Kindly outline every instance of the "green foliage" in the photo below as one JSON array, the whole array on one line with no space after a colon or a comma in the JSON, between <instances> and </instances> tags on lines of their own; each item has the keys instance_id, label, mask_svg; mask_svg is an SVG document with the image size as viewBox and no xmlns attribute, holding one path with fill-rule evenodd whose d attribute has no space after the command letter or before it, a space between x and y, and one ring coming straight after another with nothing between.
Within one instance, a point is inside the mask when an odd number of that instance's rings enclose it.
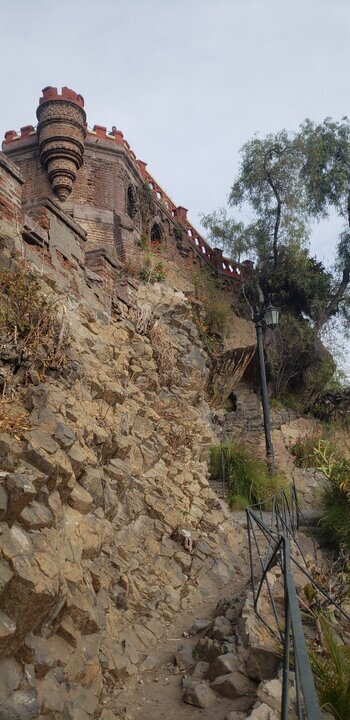
<instances>
[{"instance_id":1,"label":"green foliage","mask_svg":"<svg viewBox=\"0 0 350 720\"><path fill-rule=\"evenodd\" d=\"M156 282L164 282L167 272L165 267L159 257L163 250L161 243L151 243L145 235L141 235L140 245L143 252L143 262L142 267L139 272L139 278L145 282L152 284Z\"/></svg>"},{"instance_id":2,"label":"green foliage","mask_svg":"<svg viewBox=\"0 0 350 720\"><path fill-rule=\"evenodd\" d=\"M308 250L299 246L295 241L280 247L279 256L279 263L274 272L271 263L267 263L261 272L260 283L265 295L272 294L276 304L282 307L288 312L301 319L307 316L317 323L322 320L329 298L332 286L332 280L331 275L316 258L311 257Z\"/></svg>"},{"instance_id":3,"label":"green foliage","mask_svg":"<svg viewBox=\"0 0 350 720\"><path fill-rule=\"evenodd\" d=\"M152 191L148 183L144 182L141 187L139 193L140 210L141 214L142 225L143 229L147 228L150 218L155 215L155 203Z\"/></svg>"},{"instance_id":4,"label":"green foliage","mask_svg":"<svg viewBox=\"0 0 350 720\"><path fill-rule=\"evenodd\" d=\"M9 357L14 356L18 364L17 371L22 362L27 368L34 367L42 372L48 369L61 369L67 361L66 353L69 343L68 325L65 314L60 318L57 309L58 298L46 296L42 293L39 279L30 267L21 261L14 271L8 270L0 270L0 345L9 351Z\"/></svg>"},{"instance_id":5,"label":"green foliage","mask_svg":"<svg viewBox=\"0 0 350 720\"><path fill-rule=\"evenodd\" d=\"M319 124L306 120L297 133L290 133L285 130L259 138L255 136L242 147L240 168L231 190L229 204L234 208L248 205L251 216L250 224L244 224L235 217L228 217L225 208L204 216L202 222L209 232L210 238L222 246L235 258L247 255L255 260L263 292L273 292L283 307L300 317L305 315L313 320L318 331L330 318L341 314L350 325L350 300L350 125L348 117L336 122L328 118ZM332 273L325 270L322 264L310 256L307 247L311 221L327 217L334 210L344 219L344 228L339 238L335 268Z\"/></svg>"},{"instance_id":6,"label":"green foliage","mask_svg":"<svg viewBox=\"0 0 350 720\"><path fill-rule=\"evenodd\" d=\"M273 377L274 387L274 395L284 402L290 394L298 396L301 404L307 407L313 399L322 392L332 376L335 366L330 354L326 351L318 337L316 330L307 320L296 318L294 314L281 314L280 322L274 333L267 350L268 364Z\"/></svg>"},{"instance_id":7,"label":"green foliage","mask_svg":"<svg viewBox=\"0 0 350 720\"><path fill-rule=\"evenodd\" d=\"M236 510L241 510L250 505L264 501L279 490L284 484L284 478L279 475L270 474L264 462L257 460L247 448L234 442L230 442L222 446L212 446L210 450L210 471L213 479L222 479L223 475L222 458L224 463L224 472L228 485L228 501L231 507Z\"/></svg>"},{"instance_id":8,"label":"green foliage","mask_svg":"<svg viewBox=\"0 0 350 720\"><path fill-rule=\"evenodd\" d=\"M310 658L314 674L316 678L316 686L322 710L330 711L335 716L336 720L348 720L350 717L350 646L341 644L340 643L332 628L323 616L319 616L319 621L322 633L324 649L323 654L317 653L313 650L309 650Z\"/></svg>"},{"instance_id":9,"label":"green foliage","mask_svg":"<svg viewBox=\"0 0 350 720\"><path fill-rule=\"evenodd\" d=\"M174 234L177 246L180 250L182 247L182 245L185 234L183 227L179 224L174 225Z\"/></svg>"},{"instance_id":10,"label":"green foliage","mask_svg":"<svg viewBox=\"0 0 350 720\"><path fill-rule=\"evenodd\" d=\"M206 272L200 270L193 274L193 279L195 290L195 297L203 303L204 317L202 322L198 317L196 323L202 336L208 338L209 347L215 347L215 336L225 337L228 333L230 320L232 317L232 310L230 302L223 292L217 281Z\"/></svg>"},{"instance_id":11,"label":"green foliage","mask_svg":"<svg viewBox=\"0 0 350 720\"><path fill-rule=\"evenodd\" d=\"M326 440L320 440L314 451L315 460L314 465L324 476L325 480L321 496L322 517L320 525L325 538L336 545L350 551L350 460L340 456L330 443Z\"/></svg>"},{"instance_id":12,"label":"green foliage","mask_svg":"<svg viewBox=\"0 0 350 720\"><path fill-rule=\"evenodd\" d=\"M303 154L298 136L283 130L273 135L272 133L262 139L255 137L244 145L241 151L242 160L238 176L232 187L229 202L234 208L248 202L254 213L256 222L250 226L251 244L254 248L259 266L263 266L272 259L274 268L277 268L280 243L289 243L291 238L301 246L306 240L308 235L308 217L304 185L301 178L301 170L303 162Z\"/></svg>"},{"instance_id":13,"label":"green foliage","mask_svg":"<svg viewBox=\"0 0 350 720\"><path fill-rule=\"evenodd\" d=\"M350 126L348 117L343 117L341 121L334 121L330 118L326 118L322 123L315 123L307 119L300 128L300 136L304 157L303 177L307 194L307 200L315 217L323 217L327 215L330 207L335 207L342 216L347 217L347 201L349 193L350 165Z\"/></svg>"},{"instance_id":14,"label":"green foliage","mask_svg":"<svg viewBox=\"0 0 350 720\"><path fill-rule=\"evenodd\" d=\"M299 437L289 444L289 449L294 457L294 461L297 466L305 468L310 467L315 467L315 449L317 448L321 438L321 428L319 428L312 433L308 434L303 437Z\"/></svg>"},{"instance_id":15,"label":"green foliage","mask_svg":"<svg viewBox=\"0 0 350 720\"><path fill-rule=\"evenodd\" d=\"M200 219L203 226L208 232L208 238L212 245L216 246L218 245L228 252L233 260L240 262L242 255L248 255L253 248L252 241L252 235L242 222L237 222L232 218L228 217L226 209L221 208L206 215L202 214Z\"/></svg>"}]
</instances>

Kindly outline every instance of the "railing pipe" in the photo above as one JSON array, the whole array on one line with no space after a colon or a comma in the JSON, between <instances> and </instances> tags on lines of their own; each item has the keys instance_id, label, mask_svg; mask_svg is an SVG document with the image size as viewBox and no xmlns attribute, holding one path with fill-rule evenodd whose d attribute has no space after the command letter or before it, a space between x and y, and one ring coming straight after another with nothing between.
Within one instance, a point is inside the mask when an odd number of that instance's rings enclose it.
<instances>
[{"instance_id":1,"label":"railing pipe","mask_svg":"<svg viewBox=\"0 0 350 720\"><path fill-rule=\"evenodd\" d=\"M294 644L294 652L297 657L297 662L302 671L300 674L300 679L307 720L321 720L321 712L313 675L306 645L305 637L303 631L301 618L296 590L291 570L289 539L284 537L285 567L285 580L289 606ZM281 720L285 720L282 714Z\"/></svg>"}]
</instances>

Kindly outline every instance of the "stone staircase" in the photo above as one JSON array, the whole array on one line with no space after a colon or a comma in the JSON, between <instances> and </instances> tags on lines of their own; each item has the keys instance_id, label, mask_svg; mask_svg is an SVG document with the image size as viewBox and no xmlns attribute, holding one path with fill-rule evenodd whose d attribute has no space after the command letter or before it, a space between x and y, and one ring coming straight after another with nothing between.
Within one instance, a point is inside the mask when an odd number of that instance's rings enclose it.
<instances>
[{"instance_id":1,"label":"stone staircase","mask_svg":"<svg viewBox=\"0 0 350 720\"><path fill-rule=\"evenodd\" d=\"M219 498L225 500L227 499L227 489L228 491L227 483L220 480L210 480L209 482L211 489L215 492L218 497Z\"/></svg>"}]
</instances>

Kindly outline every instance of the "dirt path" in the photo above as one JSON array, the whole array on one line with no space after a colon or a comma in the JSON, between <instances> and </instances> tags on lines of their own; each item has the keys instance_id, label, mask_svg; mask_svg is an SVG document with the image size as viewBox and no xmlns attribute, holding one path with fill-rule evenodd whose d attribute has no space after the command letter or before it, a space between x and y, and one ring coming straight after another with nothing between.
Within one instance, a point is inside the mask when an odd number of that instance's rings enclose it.
<instances>
[{"instance_id":1,"label":"dirt path","mask_svg":"<svg viewBox=\"0 0 350 720\"><path fill-rule=\"evenodd\" d=\"M191 720L223 720L230 710L243 710L246 702L243 698L236 701L218 697L216 704L207 709L201 709L184 703L182 698L181 680L186 671L179 672L174 663L174 653L181 642L190 642L193 646L198 642L199 636L188 639L184 636L196 619L214 617L217 604L221 599L238 596L246 586L247 582L235 580L228 584L225 590L212 595L205 601L201 602L194 607L190 607L178 616L174 625L169 628L166 636L152 652L158 659L158 663L155 669L129 680L123 689L116 690L105 707L111 710L123 720Z\"/></svg>"}]
</instances>

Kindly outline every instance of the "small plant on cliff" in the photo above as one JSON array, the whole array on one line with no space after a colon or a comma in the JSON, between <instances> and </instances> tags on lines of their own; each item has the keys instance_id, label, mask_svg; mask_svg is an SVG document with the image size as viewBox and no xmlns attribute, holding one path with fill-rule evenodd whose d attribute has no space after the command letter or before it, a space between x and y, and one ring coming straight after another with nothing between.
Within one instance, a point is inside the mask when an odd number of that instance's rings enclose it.
<instances>
[{"instance_id":1,"label":"small plant on cliff","mask_svg":"<svg viewBox=\"0 0 350 720\"><path fill-rule=\"evenodd\" d=\"M212 278L206 271L198 270L193 274L193 281L195 289L195 299L201 301L203 308L203 313L199 312L196 307L193 316L193 320L196 325L200 335L209 352L213 352L219 340L225 337L228 333L232 311L230 302L214 278Z\"/></svg>"},{"instance_id":2,"label":"small plant on cliff","mask_svg":"<svg viewBox=\"0 0 350 720\"><path fill-rule=\"evenodd\" d=\"M190 408L185 406L183 403L177 401L166 406L160 401L156 409L161 418L161 425L168 447L171 451L175 452L182 448L192 449L200 440L200 429Z\"/></svg>"},{"instance_id":3,"label":"small plant on cliff","mask_svg":"<svg viewBox=\"0 0 350 720\"><path fill-rule=\"evenodd\" d=\"M213 479L226 479L228 486L228 501L232 509L239 510L250 505L266 501L284 485L284 477L270 474L264 462L255 458L248 448L234 442L230 442L223 445L213 446L210 451L210 463L211 475Z\"/></svg>"},{"instance_id":4,"label":"small plant on cliff","mask_svg":"<svg viewBox=\"0 0 350 720\"><path fill-rule=\"evenodd\" d=\"M50 369L58 369L62 367L65 361L68 341L68 325L64 314L59 318L57 306L57 298L46 296L42 293L39 280L30 267L21 261L14 271L8 270L0 270L0 345L2 357L13 364L16 372L23 366L29 371L34 368L40 372Z\"/></svg>"},{"instance_id":5,"label":"small plant on cliff","mask_svg":"<svg viewBox=\"0 0 350 720\"><path fill-rule=\"evenodd\" d=\"M173 345L168 329L164 324L160 322L159 317L153 313L150 307L139 306L130 311L130 318L134 324L136 331L149 338L153 351L153 355L157 365L159 376L160 384L164 386L169 386L175 383L179 380L179 375L177 365L177 353Z\"/></svg>"},{"instance_id":6,"label":"small plant on cliff","mask_svg":"<svg viewBox=\"0 0 350 720\"><path fill-rule=\"evenodd\" d=\"M316 686L322 710L330 711L337 720L347 720L350 716L350 646L342 644L331 625L322 614L319 618L319 623L322 635L322 652L317 653L313 650L309 651L311 663L316 680Z\"/></svg>"},{"instance_id":7,"label":"small plant on cliff","mask_svg":"<svg viewBox=\"0 0 350 720\"><path fill-rule=\"evenodd\" d=\"M13 400L10 402L3 399L0 402L0 433L8 433L18 440L22 437L23 433L31 429L31 421L30 423L28 412L22 408L14 406Z\"/></svg>"},{"instance_id":8,"label":"small plant on cliff","mask_svg":"<svg viewBox=\"0 0 350 720\"><path fill-rule=\"evenodd\" d=\"M168 330L165 325L157 321L151 327L148 334L151 344L153 350L153 354L156 361L161 385L169 386L178 382L179 380L179 374L177 366L177 353L174 348Z\"/></svg>"},{"instance_id":9,"label":"small plant on cliff","mask_svg":"<svg viewBox=\"0 0 350 720\"><path fill-rule=\"evenodd\" d=\"M315 450L315 466L324 476L325 480L321 496L321 505L323 513L320 523L321 529L326 539L350 552L350 460L338 456L328 441L319 441L318 447Z\"/></svg>"},{"instance_id":10,"label":"small plant on cliff","mask_svg":"<svg viewBox=\"0 0 350 720\"><path fill-rule=\"evenodd\" d=\"M151 243L145 236L141 236L141 248L143 252L143 260L142 267L139 272L140 279L147 283L164 282L167 273L163 264L159 257L163 251L163 246L159 243Z\"/></svg>"},{"instance_id":11,"label":"small plant on cliff","mask_svg":"<svg viewBox=\"0 0 350 720\"><path fill-rule=\"evenodd\" d=\"M313 432L308 434L303 437L298 437L289 443L289 449L294 458L295 464L299 467L315 467L315 451L322 436L322 429L317 427Z\"/></svg>"}]
</instances>

